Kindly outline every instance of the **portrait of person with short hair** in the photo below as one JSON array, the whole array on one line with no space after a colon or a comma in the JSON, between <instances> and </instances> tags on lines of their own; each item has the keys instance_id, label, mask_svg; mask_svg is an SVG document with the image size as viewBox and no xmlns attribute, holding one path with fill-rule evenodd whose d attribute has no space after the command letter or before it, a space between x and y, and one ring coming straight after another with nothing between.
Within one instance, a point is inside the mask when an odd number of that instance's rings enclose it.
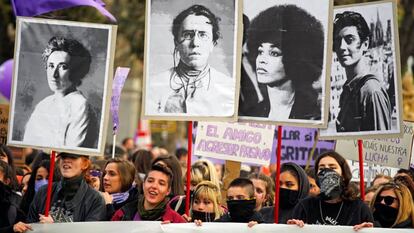
<instances>
[{"instance_id":1,"label":"portrait of person with short hair","mask_svg":"<svg viewBox=\"0 0 414 233\"><path fill-rule=\"evenodd\" d=\"M112 83L111 72L113 61L116 27L112 25L97 24L38 18L22 18L17 19L15 67L10 105L10 116L8 136L8 144L19 147L24 146L89 155L97 155L103 153L104 146L103 139L105 138L110 100L107 96Z\"/></svg>"},{"instance_id":2,"label":"portrait of person with short hair","mask_svg":"<svg viewBox=\"0 0 414 233\"><path fill-rule=\"evenodd\" d=\"M332 70L330 118L328 129L321 132L322 137L336 135L343 136L350 135L366 135L382 133L398 133L400 118L396 86L398 87L396 78L398 73L395 68L397 62L394 57L398 57L394 45L394 33L392 29L393 13L391 1L378 4L339 8L334 11L333 32L333 59Z\"/></svg>"},{"instance_id":3,"label":"portrait of person with short hair","mask_svg":"<svg viewBox=\"0 0 414 233\"><path fill-rule=\"evenodd\" d=\"M146 93L145 114L150 115L175 116L201 116L230 117L234 115L235 109L235 96L236 78L226 68L223 72L210 63L216 57L221 53L217 45L223 42L224 39L229 40L233 43L233 38L223 38L222 29L220 24L221 19L216 10L206 5L200 4L194 5L186 6L183 10L179 10L177 15L170 13L173 17L170 30L172 35L173 48L172 53L173 62L172 66L162 71L157 67L158 72L149 70L149 73L153 72L153 75L147 75L146 79L147 85ZM161 55L149 53L150 64L152 58ZM169 41L163 41L164 44ZM171 55L165 55L166 58ZM151 45L155 41L151 41Z\"/></svg>"}]
</instances>

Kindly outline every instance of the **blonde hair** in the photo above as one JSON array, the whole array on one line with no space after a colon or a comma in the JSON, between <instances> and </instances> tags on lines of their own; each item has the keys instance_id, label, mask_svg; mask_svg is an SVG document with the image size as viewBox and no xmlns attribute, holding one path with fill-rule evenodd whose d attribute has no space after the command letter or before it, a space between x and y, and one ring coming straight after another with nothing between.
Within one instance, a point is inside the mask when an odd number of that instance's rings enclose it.
<instances>
[{"instance_id":1,"label":"blonde hair","mask_svg":"<svg viewBox=\"0 0 414 233\"><path fill-rule=\"evenodd\" d=\"M396 220L392 226L390 227L392 228L396 225L407 220L407 219L411 219L412 223L412 227L414 227L414 208L413 199L411 194L408 188L403 184L399 182L395 183L394 182L391 182L380 185L378 189L374 195L373 200L370 204L370 208L374 211L374 206L378 195L380 195L382 191L391 190L393 190L395 193L399 202L398 214Z\"/></svg>"},{"instance_id":2,"label":"blonde hair","mask_svg":"<svg viewBox=\"0 0 414 233\"><path fill-rule=\"evenodd\" d=\"M200 200L204 198L209 200L213 203L213 207L215 215L215 220L219 219L224 213L224 211L222 207L221 206L220 199L221 201L221 195L219 187L212 182L208 181L202 181L195 187L194 192L194 196L192 199L191 203L191 207L193 206L195 199L196 199Z\"/></svg>"},{"instance_id":3,"label":"blonde hair","mask_svg":"<svg viewBox=\"0 0 414 233\"><path fill-rule=\"evenodd\" d=\"M191 184L194 184L194 186L198 184L203 181L210 181L215 185L220 188L220 183L218 177L215 167L211 161L205 159L201 159L197 161L191 166Z\"/></svg>"}]
</instances>

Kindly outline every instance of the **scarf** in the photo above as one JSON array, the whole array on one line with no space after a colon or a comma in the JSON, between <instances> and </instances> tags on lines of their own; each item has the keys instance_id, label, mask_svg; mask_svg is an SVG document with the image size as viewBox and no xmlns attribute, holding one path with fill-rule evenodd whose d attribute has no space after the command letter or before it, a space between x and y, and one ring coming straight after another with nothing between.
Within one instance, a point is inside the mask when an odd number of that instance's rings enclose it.
<instances>
[{"instance_id":1,"label":"scarf","mask_svg":"<svg viewBox=\"0 0 414 233\"><path fill-rule=\"evenodd\" d=\"M210 78L209 74L210 72L210 68L208 65L202 70L193 70L188 66L181 62L175 67L170 79L170 86L176 93L183 92L185 101L188 98L193 98L195 93L197 89L203 88L204 83L203 81L207 79L207 90L209 87L210 82Z\"/></svg>"},{"instance_id":2,"label":"scarf","mask_svg":"<svg viewBox=\"0 0 414 233\"><path fill-rule=\"evenodd\" d=\"M70 178L63 178L62 183L62 189L61 191L65 200L68 201L72 200L75 195L79 189L84 178L81 174L80 176L78 176Z\"/></svg>"},{"instance_id":3,"label":"scarf","mask_svg":"<svg viewBox=\"0 0 414 233\"><path fill-rule=\"evenodd\" d=\"M168 202L168 198L166 198L162 201L154 208L150 210L145 210L144 205L145 198L142 194L138 199L138 212L142 220L155 221L160 220L162 216L166 209L166 206Z\"/></svg>"},{"instance_id":4,"label":"scarf","mask_svg":"<svg viewBox=\"0 0 414 233\"><path fill-rule=\"evenodd\" d=\"M129 197L129 190L125 192L123 192L115 193L111 194L113 198L113 203L116 204L122 203L126 201Z\"/></svg>"}]
</instances>

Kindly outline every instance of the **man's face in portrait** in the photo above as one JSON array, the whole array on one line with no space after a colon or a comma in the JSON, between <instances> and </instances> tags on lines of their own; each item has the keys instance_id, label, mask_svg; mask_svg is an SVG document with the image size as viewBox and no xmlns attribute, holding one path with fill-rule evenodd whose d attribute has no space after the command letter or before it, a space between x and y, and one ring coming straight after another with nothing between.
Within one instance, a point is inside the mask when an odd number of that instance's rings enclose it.
<instances>
[{"instance_id":1,"label":"man's face in portrait","mask_svg":"<svg viewBox=\"0 0 414 233\"><path fill-rule=\"evenodd\" d=\"M365 41L361 41L360 37L357 30L357 26L348 26L341 29L337 35L335 35L334 50L338 57L339 61L343 67L346 67L354 65L364 56L364 54L368 49L368 40Z\"/></svg>"},{"instance_id":2,"label":"man's face in portrait","mask_svg":"<svg viewBox=\"0 0 414 233\"><path fill-rule=\"evenodd\" d=\"M74 84L69 80L70 73L70 66L69 68L70 60L70 56L67 52L63 51L54 51L49 57L47 61L47 76L48 82L50 89L54 92L64 92Z\"/></svg>"},{"instance_id":3,"label":"man's face in portrait","mask_svg":"<svg viewBox=\"0 0 414 233\"><path fill-rule=\"evenodd\" d=\"M194 69L199 70L203 69L206 65L208 61L209 56L214 47L213 38L213 33L212 26L208 18L204 16L189 15L183 21L180 28L178 41L177 48L180 55L180 59L188 66Z\"/></svg>"}]
</instances>

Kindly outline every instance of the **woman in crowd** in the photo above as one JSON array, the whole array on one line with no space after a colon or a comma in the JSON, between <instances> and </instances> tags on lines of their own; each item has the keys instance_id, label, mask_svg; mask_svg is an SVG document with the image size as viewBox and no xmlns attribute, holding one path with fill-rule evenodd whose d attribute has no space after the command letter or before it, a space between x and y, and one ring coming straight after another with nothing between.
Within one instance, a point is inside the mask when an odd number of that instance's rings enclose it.
<instances>
[{"instance_id":1,"label":"woman in crowd","mask_svg":"<svg viewBox=\"0 0 414 233\"><path fill-rule=\"evenodd\" d=\"M104 170L103 181L102 185L103 189L102 196L104 197L106 206L106 220L110 220L115 212L123 206L128 203L132 201L137 199L138 195L138 191L133 183L135 178L135 167L131 162L117 158L109 160L105 166Z\"/></svg>"},{"instance_id":2,"label":"woman in crowd","mask_svg":"<svg viewBox=\"0 0 414 233\"><path fill-rule=\"evenodd\" d=\"M382 174L377 174L373 180L372 182L372 186L378 186L384 183L392 182L393 180L394 179L390 176L389 176Z\"/></svg>"},{"instance_id":3,"label":"woman in crowd","mask_svg":"<svg viewBox=\"0 0 414 233\"><path fill-rule=\"evenodd\" d=\"M159 221L175 223L182 223L186 221L176 212L170 208L168 204L169 198L168 196L171 190L173 179L172 180L173 175L172 171L166 166L158 163L153 165L144 180L143 189L144 194L139 196L137 200L131 202L125 205L116 212L112 218L112 221L128 221L132 220L137 221Z\"/></svg>"},{"instance_id":4,"label":"woman in crowd","mask_svg":"<svg viewBox=\"0 0 414 233\"><path fill-rule=\"evenodd\" d=\"M370 206L375 220L375 223L380 226L386 228L414 228L414 206L412 197L410 192L407 187L403 184L398 182L397 183L392 182L386 183L380 186L379 187L374 196Z\"/></svg>"},{"instance_id":5,"label":"woman in crowd","mask_svg":"<svg viewBox=\"0 0 414 233\"><path fill-rule=\"evenodd\" d=\"M138 185L142 185L144 177L150 169L152 164L152 155L150 151L142 149L140 149L133 154L133 157L135 157L134 165L137 172L135 181Z\"/></svg>"},{"instance_id":6,"label":"woman in crowd","mask_svg":"<svg viewBox=\"0 0 414 233\"><path fill-rule=\"evenodd\" d=\"M264 109L249 112L249 116L262 117L275 121L293 119L304 119L315 120L321 118L320 104L318 98L318 91L312 87L313 83L319 80L322 72L323 60L324 37L322 24L318 20L303 9L293 5L282 5L269 8L259 13L259 15L253 19L247 33L248 37L247 41L248 55L251 64L256 72L258 83L266 87L263 95L267 103Z\"/></svg>"},{"instance_id":7,"label":"woman in crowd","mask_svg":"<svg viewBox=\"0 0 414 233\"><path fill-rule=\"evenodd\" d=\"M36 194L30 207L27 219L30 222L50 223L55 222L72 222L95 221L100 221L105 219L105 202L101 194L88 185L85 179L89 179L86 175L90 169L91 163L87 157L68 153L60 153L58 162L60 171L63 179L59 182L54 182L52 188L51 210L50 210L48 218L44 215L47 189L47 186L42 186Z\"/></svg>"},{"instance_id":8,"label":"woman in crowd","mask_svg":"<svg viewBox=\"0 0 414 233\"><path fill-rule=\"evenodd\" d=\"M255 190L256 203L256 207L255 211L259 212L262 208L267 207L273 206L274 200L274 183L272 179L268 176L267 176L262 173L253 173L248 176L249 179L253 182Z\"/></svg>"},{"instance_id":9,"label":"woman in crowd","mask_svg":"<svg viewBox=\"0 0 414 233\"><path fill-rule=\"evenodd\" d=\"M280 179L279 204L279 214L278 223L282 223L285 224L290 217L294 208L299 201L307 197L309 192L310 185L305 171L301 167L294 163L289 162L283 164L281 168ZM266 223L274 223L274 207L268 208L263 208L260 213L262 214Z\"/></svg>"},{"instance_id":10,"label":"woman in crowd","mask_svg":"<svg viewBox=\"0 0 414 233\"><path fill-rule=\"evenodd\" d=\"M184 217L189 221L193 221L212 222L220 218L226 211L220 204L221 200L220 188L216 186L213 182L209 181L201 181L194 189L194 196L191 202L191 218Z\"/></svg>"},{"instance_id":11,"label":"woman in crowd","mask_svg":"<svg viewBox=\"0 0 414 233\"><path fill-rule=\"evenodd\" d=\"M19 185L18 186L18 181L16 175L16 168L14 162L12 151L5 145L4 144L0 144L0 159L8 164L12 170L11 169L12 174L11 179L9 186L15 191L18 191Z\"/></svg>"},{"instance_id":12,"label":"woman in crowd","mask_svg":"<svg viewBox=\"0 0 414 233\"><path fill-rule=\"evenodd\" d=\"M29 209L30 206L35 195L42 186L47 184L48 182L49 170L50 164L49 160L43 160L33 168L33 174L28 181L27 190L23 196L22 201L20 207L24 212L26 214L28 213Z\"/></svg>"},{"instance_id":13,"label":"woman in crowd","mask_svg":"<svg viewBox=\"0 0 414 233\"><path fill-rule=\"evenodd\" d=\"M9 185L11 181L13 174L11 167L4 161L0 160L0 233L24 232L30 229L31 231L31 226L22 222L25 218L24 214L18 207L16 202L20 197L13 191Z\"/></svg>"},{"instance_id":14,"label":"woman in crowd","mask_svg":"<svg viewBox=\"0 0 414 233\"><path fill-rule=\"evenodd\" d=\"M303 227L304 223L311 224L334 225L339 225L354 226L354 229L357 230L363 227L373 227L373 217L367 205L360 200L350 188L349 186L352 175L346 160L341 155L334 151L328 151L321 154L315 161L315 169L320 187L320 195L316 197L309 197L302 200L295 206L292 215L292 219L288 220L286 224L294 224Z\"/></svg>"},{"instance_id":15,"label":"woman in crowd","mask_svg":"<svg viewBox=\"0 0 414 233\"><path fill-rule=\"evenodd\" d=\"M102 174L100 166L97 164L92 164L89 172L90 178L89 185L97 191L100 191L101 187L101 182Z\"/></svg>"},{"instance_id":16,"label":"woman in crowd","mask_svg":"<svg viewBox=\"0 0 414 233\"><path fill-rule=\"evenodd\" d=\"M205 181L209 181L211 182L218 187L220 187L220 182L218 178L216 169L213 163L210 161L206 159L198 159L191 167L191 189L193 190L200 182Z\"/></svg>"},{"instance_id":17,"label":"woman in crowd","mask_svg":"<svg viewBox=\"0 0 414 233\"><path fill-rule=\"evenodd\" d=\"M173 174L172 179L173 179L172 183L171 192L170 196L183 195L184 195L184 185L182 177L182 172L181 167L178 160L175 156L169 155L161 155L157 157L152 161L152 166L155 164L161 164L166 166L171 170Z\"/></svg>"},{"instance_id":18,"label":"woman in crowd","mask_svg":"<svg viewBox=\"0 0 414 233\"><path fill-rule=\"evenodd\" d=\"M372 201L375 194L379 187L380 186L371 186L365 190L365 196L364 203L368 205L366 206L370 206L371 202Z\"/></svg>"},{"instance_id":19,"label":"woman in crowd","mask_svg":"<svg viewBox=\"0 0 414 233\"><path fill-rule=\"evenodd\" d=\"M25 196L23 195L27 192L28 186L28 185L32 172L27 172L29 173L24 174L22 178L21 184L20 188L21 186L21 192L23 196Z\"/></svg>"}]
</instances>

